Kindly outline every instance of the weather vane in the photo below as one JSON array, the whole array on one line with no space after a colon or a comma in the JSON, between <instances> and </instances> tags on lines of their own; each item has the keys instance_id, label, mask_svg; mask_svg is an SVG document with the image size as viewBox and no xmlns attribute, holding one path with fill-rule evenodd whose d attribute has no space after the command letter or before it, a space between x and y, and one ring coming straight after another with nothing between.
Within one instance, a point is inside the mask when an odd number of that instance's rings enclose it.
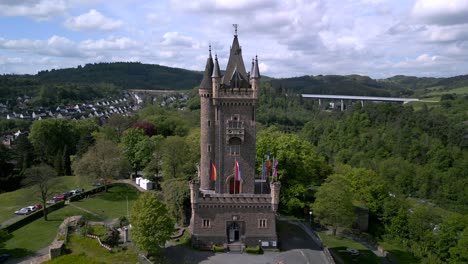
<instances>
[{"instance_id":1,"label":"weather vane","mask_svg":"<svg viewBox=\"0 0 468 264\"><path fill-rule=\"evenodd\" d=\"M237 24L232 24L235 29L235 36L237 36L237 30L239 25Z\"/></svg>"}]
</instances>

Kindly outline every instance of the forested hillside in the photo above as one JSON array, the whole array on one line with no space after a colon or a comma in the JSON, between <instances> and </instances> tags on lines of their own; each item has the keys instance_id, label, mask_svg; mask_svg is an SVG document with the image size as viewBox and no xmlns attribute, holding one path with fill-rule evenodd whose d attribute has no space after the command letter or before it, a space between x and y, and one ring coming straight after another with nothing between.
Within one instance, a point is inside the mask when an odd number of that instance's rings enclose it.
<instances>
[{"instance_id":1,"label":"forested hillside","mask_svg":"<svg viewBox=\"0 0 468 264\"><path fill-rule=\"evenodd\" d=\"M132 89L179 90L189 90L199 85L202 78L202 72L192 71L158 65L137 63L138 62L118 62L114 63L102 63L88 64L74 68L45 70L35 75L0 75L0 102L12 101L18 97L26 95L34 99L33 104L45 106L57 104L65 104L76 101L93 100L114 96L122 90ZM422 97L436 93L450 93L452 89L457 89L456 93L467 93L468 88L468 75L457 76L448 78L425 78L409 76L396 76L385 79L376 80L367 76L353 75L340 76L336 75L318 75L276 79L265 76L261 79L263 84L272 87L281 93L297 94L304 93L353 95L372 96L391 96Z\"/></svg>"},{"instance_id":2,"label":"forested hillside","mask_svg":"<svg viewBox=\"0 0 468 264\"><path fill-rule=\"evenodd\" d=\"M37 74L37 79L41 82L47 84L75 83L80 84L107 83L111 83L123 89L142 89L165 90L187 90L199 85L202 78L202 73L178 68L174 68L153 64L145 64L134 62L119 62L115 63L102 63L88 64L74 68L46 71L42 71Z\"/></svg>"}]
</instances>

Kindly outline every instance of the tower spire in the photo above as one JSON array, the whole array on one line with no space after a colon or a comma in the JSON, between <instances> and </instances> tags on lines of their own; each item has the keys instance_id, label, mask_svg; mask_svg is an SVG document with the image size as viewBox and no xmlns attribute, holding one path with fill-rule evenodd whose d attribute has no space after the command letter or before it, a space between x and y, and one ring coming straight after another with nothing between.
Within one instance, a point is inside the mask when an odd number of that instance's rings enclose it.
<instances>
[{"instance_id":1,"label":"tower spire","mask_svg":"<svg viewBox=\"0 0 468 264\"><path fill-rule=\"evenodd\" d=\"M212 87L212 82L211 75L213 71L213 60L211 54L211 44L209 47L209 56L207 59L204 73L202 81L200 85L200 88L209 89Z\"/></svg>"},{"instance_id":2,"label":"tower spire","mask_svg":"<svg viewBox=\"0 0 468 264\"><path fill-rule=\"evenodd\" d=\"M237 36L237 32L238 28L239 25L237 24L233 24L234 30L235 28L234 35L235 36Z\"/></svg>"},{"instance_id":3,"label":"tower spire","mask_svg":"<svg viewBox=\"0 0 468 264\"><path fill-rule=\"evenodd\" d=\"M214 66L213 70L212 75L211 77L213 78L217 78L221 77L221 75L218 61L217 54L215 54L214 65Z\"/></svg>"},{"instance_id":4,"label":"tower spire","mask_svg":"<svg viewBox=\"0 0 468 264\"><path fill-rule=\"evenodd\" d=\"M259 69L258 64L258 57L256 54L255 59L253 63L252 72L250 76L250 78L255 78L259 79L260 77Z\"/></svg>"}]
</instances>

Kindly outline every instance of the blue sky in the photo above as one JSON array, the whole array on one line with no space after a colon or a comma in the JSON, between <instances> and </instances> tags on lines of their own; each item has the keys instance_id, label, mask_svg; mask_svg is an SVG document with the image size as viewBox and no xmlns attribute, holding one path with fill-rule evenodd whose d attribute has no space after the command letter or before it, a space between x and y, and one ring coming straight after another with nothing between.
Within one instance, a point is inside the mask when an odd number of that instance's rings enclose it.
<instances>
[{"instance_id":1,"label":"blue sky","mask_svg":"<svg viewBox=\"0 0 468 264\"><path fill-rule=\"evenodd\" d=\"M35 73L40 70L72 67L96 62L133 61L158 64L195 70L203 70L209 43L218 55L222 69L226 65L229 48L232 42L233 30L232 24L239 24L239 37L245 63L258 53L261 74L277 77L326 74L355 74L368 75L374 78L384 78L399 74L421 76L450 76L468 74L468 0L240 0L155 0L151 1L139 0L0 0L0 73Z\"/></svg>"}]
</instances>

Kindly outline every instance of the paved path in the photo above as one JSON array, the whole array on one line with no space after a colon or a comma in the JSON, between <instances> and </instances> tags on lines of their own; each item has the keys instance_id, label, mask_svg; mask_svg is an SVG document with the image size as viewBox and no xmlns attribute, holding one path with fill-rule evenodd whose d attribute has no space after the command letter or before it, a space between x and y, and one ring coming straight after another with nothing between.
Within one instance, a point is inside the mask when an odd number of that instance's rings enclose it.
<instances>
[{"instance_id":1,"label":"paved path","mask_svg":"<svg viewBox=\"0 0 468 264\"><path fill-rule=\"evenodd\" d=\"M25 217L27 215L17 215L1 223L0 224L0 228L6 227L7 226Z\"/></svg>"},{"instance_id":2,"label":"paved path","mask_svg":"<svg viewBox=\"0 0 468 264\"><path fill-rule=\"evenodd\" d=\"M170 263L186 263L215 264L305 264L328 264L328 261L320 246L314 238L313 233L308 232L299 225L301 224L288 222L288 225L285 231L279 234L281 236L280 240L282 252L265 251L262 255L255 255L244 253L231 252L227 253L216 253L204 251L197 251L187 247L179 246L169 246L163 250L163 255L168 259Z\"/></svg>"}]
</instances>

